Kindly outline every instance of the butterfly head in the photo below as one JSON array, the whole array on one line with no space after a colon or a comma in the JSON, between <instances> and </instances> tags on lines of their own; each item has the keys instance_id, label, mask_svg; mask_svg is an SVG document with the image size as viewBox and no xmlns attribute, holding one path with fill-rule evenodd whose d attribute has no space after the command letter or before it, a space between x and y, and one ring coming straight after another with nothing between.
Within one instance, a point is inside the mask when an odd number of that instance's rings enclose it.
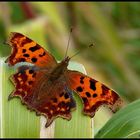
<instances>
[{"instance_id":1,"label":"butterfly head","mask_svg":"<svg viewBox=\"0 0 140 140\"><path fill-rule=\"evenodd\" d=\"M64 58L60 63L59 62L58 69L60 69L61 72L65 72L63 71L67 70L67 67L71 58L67 56L68 57Z\"/></svg>"},{"instance_id":2,"label":"butterfly head","mask_svg":"<svg viewBox=\"0 0 140 140\"><path fill-rule=\"evenodd\" d=\"M68 55L67 57L63 59L61 63L64 65L68 66L70 59L70 57Z\"/></svg>"}]
</instances>

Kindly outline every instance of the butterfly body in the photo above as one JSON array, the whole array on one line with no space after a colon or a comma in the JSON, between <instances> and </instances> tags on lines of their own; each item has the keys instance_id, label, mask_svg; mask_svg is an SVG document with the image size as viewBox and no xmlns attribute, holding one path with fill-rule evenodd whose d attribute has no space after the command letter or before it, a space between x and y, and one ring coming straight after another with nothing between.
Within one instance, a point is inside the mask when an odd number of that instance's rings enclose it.
<instances>
[{"instance_id":1,"label":"butterfly body","mask_svg":"<svg viewBox=\"0 0 140 140\"><path fill-rule=\"evenodd\" d=\"M67 67L69 63L70 58L68 57L67 57L59 63L57 63L56 67L53 69L50 75L50 80L55 80L60 77L62 76L60 75L65 75L63 74L67 71Z\"/></svg>"},{"instance_id":2,"label":"butterfly body","mask_svg":"<svg viewBox=\"0 0 140 140\"><path fill-rule=\"evenodd\" d=\"M71 118L71 111L76 108L76 103L73 97L73 91L77 93L81 99L83 106L83 110L84 114L88 115L91 117L93 117L97 109L103 104L108 105L114 112L116 108L120 101L120 98L118 94L103 84L95 80L84 74L77 71L68 70L67 66L68 66L71 57L67 57L58 63L52 55L38 44L27 37L19 33L12 33L7 42L12 48L12 53L6 61L9 65L14 65L20 62L25 62L32 63L34 66L30 66L24 65L19 67L16 74L12 75L11 79L15 86L15 90L9 95L9 99L15 97L20 97L22 103L26 105L30 110L35 110L37 115L44 115L47 119L46 128L50 125L56 117L61 117L70 120Z\"/></svg>"}]
</instances>

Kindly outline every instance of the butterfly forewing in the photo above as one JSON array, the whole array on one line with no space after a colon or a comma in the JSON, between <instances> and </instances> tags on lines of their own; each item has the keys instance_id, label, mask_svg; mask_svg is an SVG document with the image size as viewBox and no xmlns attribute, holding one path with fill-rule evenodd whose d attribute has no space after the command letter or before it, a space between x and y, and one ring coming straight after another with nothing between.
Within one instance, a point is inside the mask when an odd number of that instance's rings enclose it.
<instances>
[{"instance_id":1,"label":"butterfly forewing","mask_svg":"<svg viewBox=\"0 0 140 140\"><path fill-rule=\"evenodd\" d=\"M8 43L12 48L12 53L8 59L6 61L9 65L13 65L19 62L28 62L36 65L40 67L48 67L50 68L56 65L56 63L57 63L55 59L49 52L44 49L38 44L32 40L20 33L12 32L6 43Z\"/></svg>"}]
</instances>

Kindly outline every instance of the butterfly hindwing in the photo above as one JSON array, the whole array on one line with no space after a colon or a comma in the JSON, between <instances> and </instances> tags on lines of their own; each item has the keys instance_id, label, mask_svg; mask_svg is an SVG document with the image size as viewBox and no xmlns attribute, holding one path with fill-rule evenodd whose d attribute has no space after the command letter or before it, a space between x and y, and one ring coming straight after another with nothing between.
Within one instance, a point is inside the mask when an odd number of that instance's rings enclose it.
<instances>
[{"instance_id":1,"label":"butterfly hindwing","mask_svg":"<svg viewBox=\"0 0 140 140\"><path fill-rule=\"evenodd\" d=\"M72 92L67 86L65 81L61 78L53 82L49 80L47 74L46 76L47 71L42 71L38 68L35 66L29 66L23 65L25 66L20 66L17 73L12 76L11 75L11 80L14 82L15 86L15 90L9 95L9 99L10 99L15 96L17 96L21 98L22 103L26 105L28 109L36 111L37 116L38 115L44 115L47 119L46 127L48 127L53 121L56 117L61 117L66 119L69 120L71 119L71 113L70 115L71 110L75 109L76 105L75 101L72 96Z\"/></svg>"},{"instance_id":2,"label":"butterfly hindwing","mask_svg":"<svg viewBox=\"0 0 140 140\"><path fill-rule=\"evenodd\" d=\"M57 63L55 59L49 52L44 49L38 44L24 35L20 33L12 32L6 43L8 43L12 48L12 53L6 61L9 65L13 65L19 62L27 62L37 65L35 66L44 67L53 67Z\"/></svg>"},{"instance_id":3,"label":"butterfly hindwing","mask_svg":"<svg viewBox=\"0 0 140 140\"><path fill-rule=\"evenodd\" d=\"M61 117L65 119L70 120L71 118L71 111L75 109L76 108L76 104L74 99L72 95L72 90L71 90L65 85L58 84L55 88L54 90L53 88L51 95L52 93L52 95L49 100L47 100L46 104L45 102L45 106L46 110L44 110L45 114L46 114L48 119L46 124L45 126L47 127L52 123L55 118L60 117Z\"/></svg>"},{"instance_id":4,"label":"butterfly hindwing","mask_svg":"<svg viewBox=\"0 0 140 140\"><path fill-rule=\"evenodd\" d=\"M92 117L93 117L95 113L99 106L103 105L104 104L108 105L110 109L111 109L114 113L117 108L117 106L120 102L120 99L117 93L114 91L108 88L108 87L101 83L81 73L80 72L68 70L67 75L67 81L69 85L69 87L77 93L81 98L84 104L84 110L83 108L84 113Z\"/></svg>"},{"instance_id":5,"label":"butterfly hindwing","mask_svg":"<svg viewBox=\"0 0 140 140\"><path fill-rule=\"evenodd\" d=\"M21 98L22 100L24 97L24 102L28 102L26 100L29 96L33 95L33 91L36 86L39 82L40 80L41 82L40 78L41 79L43 80L44 76L44 72L43 71L39 71L39 69L35 66L31 66L23 65L18 68L18 72L11 76L10 78L12 82L13 82L15 86L15 90L9 95L9 99L15 96L17 96Z\"/></svg>"}]
</instances>

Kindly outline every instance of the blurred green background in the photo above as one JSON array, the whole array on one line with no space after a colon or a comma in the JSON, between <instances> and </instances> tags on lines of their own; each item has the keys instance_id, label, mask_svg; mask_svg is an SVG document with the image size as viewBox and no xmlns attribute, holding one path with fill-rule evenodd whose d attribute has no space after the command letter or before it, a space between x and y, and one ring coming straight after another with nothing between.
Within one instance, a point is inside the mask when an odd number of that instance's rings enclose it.
<instances>
[{"instance_id":1,"label":"blurred green background","mask_svg":"<svg viewBox=\"0 0 140 140\"><path fill-rule=\"evenodd\" d=\"M10 54L11 48L3 44L9 34L10 31L14 31L24 33L33 39L29 34L34 34L38 36L43 36L44 40L38 39L37 42L45 47L54 55L57 60L62 60L64 56L68 40L69 33L72 26L73 28L72 36L68 53L69 57L78 51L78 50L82 50L87 47L90 43L94 43L95 47L86 50L82 52L73 58L72 61L76 61L84 65L88 75L107 85L112 88L120 94L124 101L124 105L129 103L139 98L140 96L140 27L140 3L138 2L0 2L0 57L6 57ZM95 133L111 118L112 114L107 108L101 107L94 117Z\"/></svg>"}]
</instances>

